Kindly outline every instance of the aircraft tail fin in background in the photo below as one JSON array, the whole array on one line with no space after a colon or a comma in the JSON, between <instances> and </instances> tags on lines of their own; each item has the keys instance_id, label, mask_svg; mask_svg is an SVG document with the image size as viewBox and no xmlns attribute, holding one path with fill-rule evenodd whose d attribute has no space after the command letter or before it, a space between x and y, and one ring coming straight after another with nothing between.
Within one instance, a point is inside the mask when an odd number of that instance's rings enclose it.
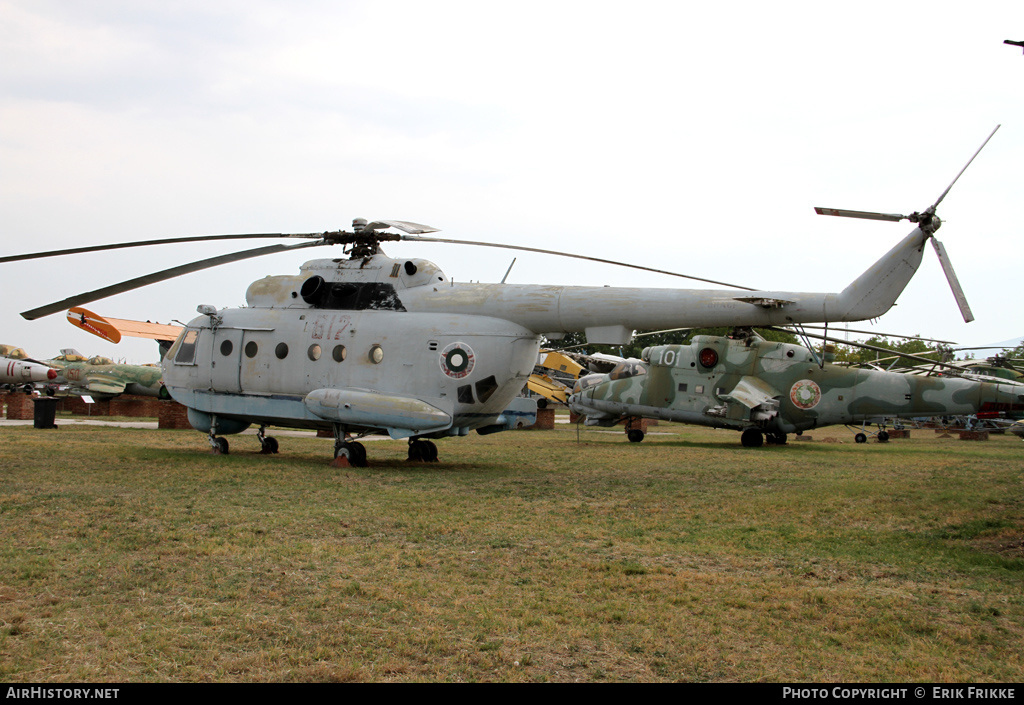
<instances>
[{"instance_id":1,"label":"aircraft tail fin in background","mask_svg":"<svg viewBox=\"0 0 1024 705\"><path fill-rule=\"evenodd\" d=\"M121 333L104 318L83 308L75 307L67 311L67 318L69 323L112 343L118 343L121 339Z\"/></svg>"}]
</instances>

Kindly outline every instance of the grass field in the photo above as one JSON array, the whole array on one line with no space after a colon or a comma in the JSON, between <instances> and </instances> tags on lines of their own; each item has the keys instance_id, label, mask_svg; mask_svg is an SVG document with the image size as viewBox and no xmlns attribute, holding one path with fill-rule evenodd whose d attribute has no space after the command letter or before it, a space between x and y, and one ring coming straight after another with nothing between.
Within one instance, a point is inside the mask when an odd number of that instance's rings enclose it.
<instances>
[{"instance_id":1,"label":"grass field","mask_svg":"<svg viewBox=\"0 0 1024 705\"><path fill-rule=\"evenodd\" d=\"M407 463L405 442L368 442L370 468L331 468L331 439L280 436L281 454L261 457L254 437L232 437L232 454L215 457L199 432L110 428L0 427L0 681L895 681L1024 682L1024 444L1012 436L971 443L916 430L912 439L855 445L846 429L816 431L814 441L744 450L734 433L662 423L642 444L629 444L622 435L561 426L553 431L523 431L440 441L440 464Z\"/></svg>"}]
</instances>

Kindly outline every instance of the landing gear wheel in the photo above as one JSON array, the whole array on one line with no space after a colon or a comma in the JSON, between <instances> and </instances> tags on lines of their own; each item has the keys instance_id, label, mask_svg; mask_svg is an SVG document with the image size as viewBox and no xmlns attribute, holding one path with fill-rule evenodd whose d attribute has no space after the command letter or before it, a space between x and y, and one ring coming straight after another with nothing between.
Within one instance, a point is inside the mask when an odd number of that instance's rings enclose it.
<instances>
[{"instance_id":1,"label":"landing gear wheel","mask_svg":"<svg viewBox=\"0 0 1024 705\"><path fill-rule=\"evenodd\" d=\"M787 442L787 433L771 432L766 435L766 443L772 445L785 445Z\"/></svg>"},{"instance_id":2,"label":"landing gear wheel","mask_svg":"<svg viewBox=\"0 0 1024 705\"><path fill-rule=\"evenodd\" d=\"M437 447L432 441L419 439L415 439L409 442L408 461L417 462L437 462L438 454Z\"/></svg>"},{"instance_id":3,"label":"landing gear wheel","mask_svg":"<svg viewBox=\"0 0 1024 705\"><path fill-rule=\"evenodd\" d=\"M890 437L887 431L881 430L877 435L878 441L883 443L888 442Z\"/></svg>"},{"instance_id":4,"label":"landing gear wheel","mask_svg":"<svg viewBox=\"0 0 1024 705\"><path fill-rule=\"evenodd\" d=\"M211 441L213 445L214 453L224 455L229 454L229 444L226 438L220 437L214 437Z\"/></svg>"},{"instance_id":5,"label":"landing gear wheel","mask_svg":"<svg viewBox=\"0 0 1024 705\"><path fill-rule=\"evenodd\" d=\"M345 442L335 447L335 458L344 457L348 460L349 464L354 467L367 467L367 461L365 446L357 442Z\"/></svg>"},{"instance_id":6,"label":"landing gear wheel","mask_svg":"<svg viewBox=\"0 0 1024 705\"><path fill-rule=\"evenodd\" d=\"M633 443L637 443L642 442L645 436L644 431L637 429L630 429L626 434L629 441Z\"/></svg>"},{"instance_id":7,"label":"landing gear wheel","mask_svg":"<svg viewBox=\"0 0 1024 705\"><path fill-rule=\"evenodd\" d=\"M411 462L420 462L424 460L423 454L425 449L421 442L417 440L414 440L409 443L407 460Z\"/></svg>"},{"instance_id":8,"label":"landing gear wheel","mask_svg":"<svg viewBox=\"0 0 1024 705\"><path fill-rule=\"evenodd\" d=\"M855 442L859 444L866 443L867 439L866 435L863 433L857 433L854 438Z\"/></svg>"},{"instance_id":9,"label":"landing gear wheel","mask_svg":"<svg viewBox=\"0 0 1024 705\"><path fill-rule=\"evenodd\" d=\"M260 454L273 454L278 452L278 443L276 439L265 435L265 425L261 425L257 432L257 438L261 445Z\"/></svg>"},{"instance_id":10,"label":"landing gear wheel","mask_svg":"<svg viewBox=\"0 0 1024 705\"><path fill-rule=\"evenodd\" d=\"M429 440L424 440L423 443L426 449L426 451L424 459L428 462L437 462L438 458L438 450L436 444Z\"/></svg>"},{"instance_id":11,"label":"landing gear wheel","mask_svg":"<svg viewBox=\"0 0 1024 705\"><path fill-rule=\"evenodd\" d=\"M367 467L367 454L364 446L358 442L351 442L350 445L353 451L354 465L357 467Z\"/></svg>"},{"instance_id":12,"label":"landing gear wheel","mask_svg":"<svg viewBox=\"0 0 1024 705\"><path fill-rule=\"evenodd\" d=\"M756 429L747 429L742 432L741 441L742 446L752 448L761 447L764 441L762 433Z\"/></svg>"}]
</instances>

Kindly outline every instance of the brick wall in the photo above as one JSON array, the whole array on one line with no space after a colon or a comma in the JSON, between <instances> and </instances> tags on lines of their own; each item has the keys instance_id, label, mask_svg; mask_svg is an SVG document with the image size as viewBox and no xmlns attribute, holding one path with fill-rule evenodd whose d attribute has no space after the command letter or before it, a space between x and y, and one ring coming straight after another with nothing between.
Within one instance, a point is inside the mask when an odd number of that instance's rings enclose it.
<instances>
[{"instance_id":1,"label":"brick wall","mask_svg":"<svg viewBox=\"0 0 1024 705\"><path fill-rule=\"evenodd\" d=\"M158 413L158 428L163 429L191 429L192 427L187 418L187 407L173 401L156 402L159 406Z\"/></svg>"},{"instance_id":2,"label":"brick wall","mask_svg":"<svg viewBox=\"0 0 1024 705\"><path fill-rule=\"evenodd\" d=\"M11 392L6 394L0 395L1 402L6 408L6 418L9 420L34 420L34 408L33 397L22 392Z\"/></svg>"},{"instance_id":3,"label":"brick wall","mask_svg":"<svg viewBox=\"0 0 1024 705\"><path fill-rule=\"evenodd\" d=\"M59 397L57 401L57 412L75 416L92 417L120 416L137 418L141 417L158 418L158 428L182 429L191 429L187 416L187 408L174 401L163 401L150 397L123 395L108 401L98 401L92 404L87 404L78 396ZM7 420L34 420L34 397L20 392L0 394L0 405L5 408Z\"/></svg>"},{"instance_id":4,"label":"brick wall","mask_svg":"<svg viewBox=\"0 0 1024 705\"><path fill-rule=\"evenodd\" d=\"M61 397L57 409L59 413L69 413L76 416L91 416L95 417L110 416L145 417L159 417L161 405L168 403L152 397L129 395L122 395L109 400L97 401L89 405L80 396L71 396Z\"/></svg>"},{"instance_id":5,"label":"brick wall","mask_svg":"<svg viewBox=\"0 0 1024 705\"><path fill-rule=\"evenodd\" d=\"M555 428L555 410L551 407L543 409L538 409L535 424L529 428L540 430L550 430Z\"/></svg>"}]
</instances>

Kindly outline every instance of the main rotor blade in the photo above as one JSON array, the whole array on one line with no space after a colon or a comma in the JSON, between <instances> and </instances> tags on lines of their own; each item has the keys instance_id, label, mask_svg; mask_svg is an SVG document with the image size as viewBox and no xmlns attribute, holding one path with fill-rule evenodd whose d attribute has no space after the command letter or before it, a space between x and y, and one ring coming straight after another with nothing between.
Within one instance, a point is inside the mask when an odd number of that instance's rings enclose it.
<instances>
[{"instance_id":1,"label":"main rotor blade","mask_svg":"<svg viewBox=\"0 0 1024 705\"><path fill-rule=\"evenodd\" d=\"M821 336L809 333L804 333L807 337L836 342L845 345L853 346L900 357L911 359L930 364L938 365L954 369L961 369L954 365L918 356L914 354L902 352L858 342L836 340L834 337L829 337ZM759 328L767 330L772 330L784 332L791 332L785 329L772 326L756 326Z\"/></svg>"},{"instance_id":2,"label":"main rotor blade","mask_svg":"<svg viewBox=\"0 0 1024 705\"><path fill-rule=\"evenodd\" d=\"M815 212L820 215L825 215L889 221L894 222L898 222L908 217L900 214L891 214L840 209L815 207Z\"/></svg>"},{"instance_id":3,"label":"main rotor blade","mask_svg":"<svg viewBox=\"0 0 1024 705\"><path fill-rule=\"evenodd\" d=\"M952 188L955 183L966 170L1002 125L998 124L997 125L971 158L941 195L932 207L932 213L935 210Z\"/></svg>"},{"instance_id":4,"label":"main rotor blade","mask_svg":"<svg viewBox=\"0 0 1024 705\"><path fill-rule=\"evenodd\" d=\"M956 345L955 341L949 341L918 336L911 336L895 334L889 334L877 331L861 330L843 327L845 328L833 328L833 332L844 332L860 333L884 337L888 338L893 337L904 339L909 339L926 341ZM818 329L823 329L823 327L814 325L801 324L803 328ZM840 340L832 335L829 339Z\"/></svg>"},{"instance_id":5,"label":"main rotor blade","mask_svg":"<svg viewBox=\"0 0 1024 705\"><path fill-rule=\"evenodd\" d=\"M758 291L757 289L673 272L637 265L611 260L557 251L521 246L486 242L413 236L400 236L401 241L416 242L428 242L480 246L531 252L578 259L620 266L704 282L749 291Z\"/></svg>"},{"instance_id":6,"label":"main rotor blade","mask_svg":"<svg viewBox=\"0 0 1024 705\"><path fill-rule=\"evenodd\" d=\"M292 238L316 239L323 237L323 233L297 234L263 233L265 234L237 234L194 236L98 245L0 257L0 263L11 262L89 252L154 245L220 240L243 239Z\"/></svg>"},{"instance_id":7,"label":"main rotor blade","mask_svg":"<svg viewBox=\"0 0 1024 705\"><path fill-rule=\"evenodd\" d=\"M687 327L685 328L681 328L669 329L639 333L633 336L634 339L649 336L669 333L680 332L684 331L695 330L695 328L691 327Z\"/></svg>"},{"instance_id":8,"label":"main rotor blade","mask_svg":"<svg viewBox=\"0 0 1024 705\"><path fill-rule=\"evenodd\" d=\"M1008 347L1004 345L995 345L993 346L962 347L953 348L956 351L972 351L979 350L1008 349Z\"/></svg>"},{"instance_id":9,"label":"main rotor blade","mask_svg":"<svg viewBox=\"0 0 1024 705\"><path fill-rule=\"evenodd\" d=\"M208 268L256 257L291 250L324 245L326 241L302 243L295 245L275 245L238 252L206 259L171 268L78 295L21 313L25 319L34 320L70 308L179 276Z\"/></svg>"},{"instance_id":10,"label":"main rotor blade","mask_svg":"<svg viewBox=\"0 0 1024 705\"><path fill-rule=\"evenodd\" d=\"M932 235L931 241L965 322L969 323L974 320L973 314L967 302L966 298L957 278L954 270L943 245Z\"/></svg>"}]
</instances>

